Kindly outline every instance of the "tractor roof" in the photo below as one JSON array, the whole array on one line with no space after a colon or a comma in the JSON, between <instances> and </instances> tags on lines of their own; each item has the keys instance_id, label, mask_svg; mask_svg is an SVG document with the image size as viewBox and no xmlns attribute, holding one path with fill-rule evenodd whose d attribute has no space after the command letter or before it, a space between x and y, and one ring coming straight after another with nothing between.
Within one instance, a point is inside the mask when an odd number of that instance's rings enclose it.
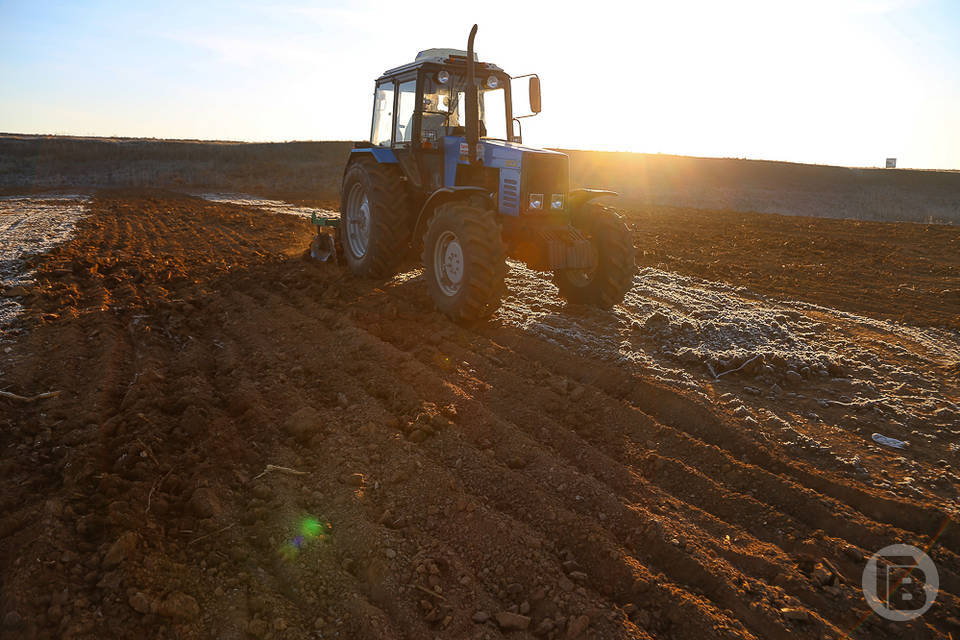
<instances>
[{"instance_id":1,"label":"tractor roof","mask_svg":"<svg viewBox=\"0 0 960 640\"><path fill-rule=\"evenodd\" d=\"M419 52L414 61L388 70L383 73L380 79L389 77L427 65L438 65L445 66L466 67L467 52L463 50L444 48L434 48ZM474 57L478 73L484 70L490 70L503 71L496 64L479 62L475 52Z\"/></svg>"}]
</instances>

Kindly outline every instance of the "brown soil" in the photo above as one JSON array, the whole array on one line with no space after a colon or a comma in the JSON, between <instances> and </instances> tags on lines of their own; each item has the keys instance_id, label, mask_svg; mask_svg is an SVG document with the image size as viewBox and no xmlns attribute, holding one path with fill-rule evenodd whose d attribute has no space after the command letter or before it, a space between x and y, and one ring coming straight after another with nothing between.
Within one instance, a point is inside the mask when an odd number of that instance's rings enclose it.
<instances>
[{"instance_id":1,"label":"brown soil","mask_svg":"<svg viewBox=\"0 0 960 640\"><path fill-rule=\"evenodd\" d=\"M460 328L432 312L422 283L410 277L383 283L353 280L337 267L303 259L312 232L307 221L164 193L107 192L97 195L73 239L35 261L37 286L27 301L26 333L0 359L2 388L22 395L57 389L61 396L29 404L0 400L0 608L9 637L160 638L489 638L496 637L671 638L946 638L960 626L960 531L949 521L947 500L899 498L819 467L813 454L776 450L717 404L600 360L591 360L502 323ZM879 308L861 292L868 256L848 260L842 237L864 241L870 229L847 223L810 229L808 221L740 217L741 230L688 211L640 211L635 216L647 263L867 313ZM894 624L869 615L859 586L864 557L895 541L927 546L946 523L931 553L940 571L941 594L921 620ZM916 227L924 252L899 262L883 253L878 268L904 264L896 280L933 290L923 257L957 248L956 239ZM870 286L905 318L914 304L873 273ZM955 307L940 305L918 316L923 323L956 327ZM936 468L937 451L921 448L914 455L926 470ZM749 237L768 249L742 267ZM807 265L834 260L834 266L777 270L783 241L784 264ZM955 253L938 279L956 277ZM812 284L829 272L832 286Z\"/></svg>"},{"instance_id":2,"label":"brown soil","mask_svg":"<svg viewBox=\"0 0 960 640\"><path fill-rule=\"evenodd\" d=\"M767 295L805 301L881 319L891 319L919 326L937 326L960 330L960 230L957 226L911 223L887 223L701 210L651 206L630 210L638 253L638 263L701 278L738 284Z\"/></svg>"}]
</instances>

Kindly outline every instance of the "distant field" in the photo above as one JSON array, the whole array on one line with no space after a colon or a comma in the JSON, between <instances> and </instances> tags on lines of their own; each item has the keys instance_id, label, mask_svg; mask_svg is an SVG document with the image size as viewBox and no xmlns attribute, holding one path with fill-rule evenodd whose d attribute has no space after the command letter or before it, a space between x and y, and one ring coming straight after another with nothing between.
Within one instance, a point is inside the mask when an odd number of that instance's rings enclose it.
<instances>
[{"instance_id":1,"label":"distant field","mask_svg":"<svg viewBox=\"0 0 960 640\"><path fill-rule=\"evenodd\" d=\"M840 218L960 223L960 172L905 170L865 169L765 161L569 150L573 185L610 188L620 192L626 205L646 204ZM290 198L336 202L342 169L352 142L251 143L62 137L0 134L0 191L11 192L57 188L142 186L243 191Z\"/></svg>"}]
</instances>

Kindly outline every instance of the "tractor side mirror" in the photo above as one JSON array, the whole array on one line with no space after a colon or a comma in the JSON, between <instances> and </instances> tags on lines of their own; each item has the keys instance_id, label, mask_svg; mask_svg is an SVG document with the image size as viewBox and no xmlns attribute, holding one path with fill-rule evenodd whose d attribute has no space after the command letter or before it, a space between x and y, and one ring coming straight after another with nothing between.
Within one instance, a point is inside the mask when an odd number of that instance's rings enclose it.
<instances>
[{"instance_id":1,"label":"tractor side mirror","mask_svg":"<svg viewBox=\"0 0 960 640\"><path fill-rule=\"evenodd\" d=\"M535 114L541 113L541 103L540 80L538 76L534 75L529 78L529 100L531 111Z\"/></svg>"}]
</instances>

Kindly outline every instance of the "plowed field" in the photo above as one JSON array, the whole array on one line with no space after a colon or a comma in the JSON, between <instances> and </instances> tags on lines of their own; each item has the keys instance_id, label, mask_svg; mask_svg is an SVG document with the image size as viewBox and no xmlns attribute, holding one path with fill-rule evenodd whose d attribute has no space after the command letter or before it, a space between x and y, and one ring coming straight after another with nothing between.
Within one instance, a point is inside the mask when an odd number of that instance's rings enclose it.
<instances>
[{"instance_id":1,"label":"plowed field","mask_svg":"<svg viewBox=\"0 0 960 640\"><path fill-rule=\"evenodd\" d=\"M313 230L304 218L169 193L112 191L93 195L70 238L24 265L33 271L15 328L0 345L0 389L25 396L52 391L60 395L28 402L0 398L0 606L4 635L29 638L675 638L944 638L960 636L960 530L957 526L960 371L958 236L956 228L789 218L789 232L769 226L778 216L740 215L734 232L721 217L685 210L632 211L641 270L625 303L610 313L563 305L547 276L512 264L505 305L491 321L470 329L454 325L432 310L418 270L385 282L355 280L343 269L304 258ZM939 571L940 594L926 615L905 624L870 615L860 585L866 557L897 541L927 548ZM910 442L903 451L875 443L873 433Z\"/></svg>"}]
</instances>

